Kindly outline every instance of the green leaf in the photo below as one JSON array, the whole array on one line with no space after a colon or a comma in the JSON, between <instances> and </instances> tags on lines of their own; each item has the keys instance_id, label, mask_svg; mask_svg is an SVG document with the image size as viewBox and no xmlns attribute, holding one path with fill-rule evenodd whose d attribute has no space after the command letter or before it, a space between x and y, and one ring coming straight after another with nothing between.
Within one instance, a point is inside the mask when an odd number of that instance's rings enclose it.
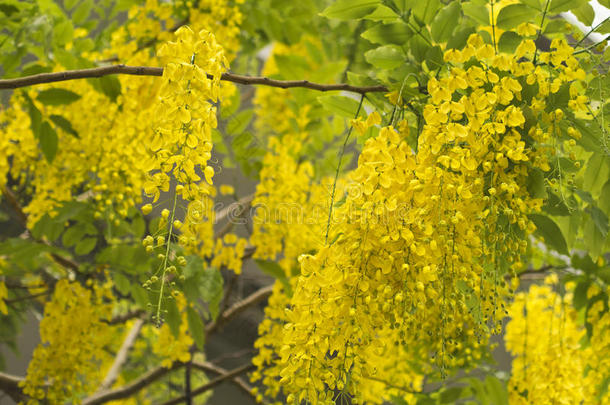
<instances>
[{"instance_id":1,"label":"green leaf","mask_svg":"<svg viewBox=\"0 0 610 405\"><path fill-rule=\"evenodd\" d=\"M131 284L128 278L120 272L118 271L113 271L111 274L115 286L120 293L124 295L129 295L131 288Z\"/></svg>"},{"instance_id":2,"label":"green leaf","mask_svg":"<svg viewBox=\"0 0 610 405\"><path fill-rule=\"evenodd\" d=\"M142 308L146 308L148 303L152 302L149 298L148 292L140 285L136 283L131 283L131 294L135 301L137 305L138 305Z\"/></svg>"},{"instance_id":3,"label":"green leaf","mask_svg":"<svg viewBox=\"0 0 610 405\"><path fill-rule=\"evenodd\" d=\"M454 404L457 400L461 398L465 387L452 387L443 390L440 394L440 404Z\"/></svg>"},{"instance_id":4,"label":"green leaf","mask_svg":"<svg viewBox=\"0 0 610 405\"><path fill-rule=\"evenodd\" d=\"M204 324L201 317L197 311L193 308L189 306L187 309L187 318L189 326L189 330L199 350L203 350L205 341L205 329Z\"/></svg>"},{"instance_id":5,"label":"green leaf","mask_svg":"<svg viewBox=\"0 0 610 405\"><path fill-rule=\"evenodd\" d=\"M57 126L69 134L77 138L80 138L78 132L73 128L71 123L67 119L62 116L53 114L49 117L52 122Z\"/></svg>"},{"instance_id":6,"label":"green leaf","mask_svg":"<svg viewBox=\"0 0 610 405\"><path fill-rule=\"evenodd\" d=\"M610 0L598 0L598 3L603 6L610 9Z\"/></svg>"},{"instance_id":7,"label":"green leaf","mask_svg":"<svg viewBox=\"0 0 610 405\"><path fill-rule=\"evenodd\" d=\"M593 257L598 257L602 253L605 242L605 239L593 220L590 216L585 216L584 219L583 236L585 245L587 248L589 254Z\"/></svg>"},{"instance_id":8,"label":"green leaf","mask_svg":"<svg viewBox=\"0 0 610 405\"><path fill-rule=\"evenodd\" d=\"M400 20L400 16L397 14L390 8L384 5L380 5L370 14L366 15L366 20L377 21L375 22L381 21L385 23L394 22Z\"/></svg>"},{"instance_id":9,"label":"green leaf","mask_svg":"<svg viewBox=\"0 0 610 405\"><path fill-rule=\"evenodd\" d=\"M174 299L166 299L165 302L165 312L164 321L167 322L174 337L178 337L180 332L181 316L180 312L178 308Z\"/></svg>"},{"instance_id":10,"label":"green leaf","mask_svg":"<svg viewBox=\"0 0 610 405\"><path fill-rule=\"evenodd\" d=\"M571 10L572 12L578 19L581 22L586 26L591 26L594 20L595 14L593 7L588 3L584 3L580 7Z\"/></svg>"},{"instance_id":11,"label":"green leaf","mask_svg":"<svg viewBox=\"0 0 610 405\"><path fill-rule=\"evenodd\" d=\"M509 405L508 396L508 391L505 383L501 382L497 377L491 375L487 375L485 379L485 386L487 394L491 404L498 405Z\"/></svg>"},{"instance_id":12,"label":"green leaf","mask_svg":"<svg viewBox=\"0 0 610 405\"><path fill-rule=\"evenodd\" d=\"M537 10L542 11L544 7L543 2L542 4L541 0L520 0L520 2L529 6ZM542 0L545 2L546 2L546 0Z\"/></svg>"},{"instance_id":13,"label":"green leaf","mask_svg":"<svg viewBox=\"0 0 610 405\"><path fill-rule=\"evenodd\" d=\"M557 13L569 11L579 7L587 1L585 0L552 0L548 9L548 13Z\"/></svg>"},{"instance_id":14,"label":"green leaf","mask_svg":"<svg viewBox=\"0 0 610 405\"><path fill-rule=\"evenodd\" d=\"M582 308L586 305L588 300L587 297L587 291L590 286L590 281L583 281L578 283L574 290L573 297L573 305L576 310L580 310Z\"/></svg>"},{"instance_id":15,"label":"green leaf","mask_svg":"<svg viewBox=\"0 0 610 405\"><path fill-rule=\"evenodd\" d=\"M44 121L40 126L39 141L40 146L43 153L48 163L52 163L56 155L58 147L58 137L56 132L51 126L48 121Z\"/></svg>"},{"instance_id":16,"label":"green leaf","mask_svg":"<svg viewBox=\"0 0 610 405\"><path fill-rule=\"evenodd\" d=\"M64 229L64 224L54 220L50 217L48 213L42 216L42 218L37 221L32 230L32 234L36 239L40 239L44 236L51 242L55 241L61 234Z\"/></svg>"},{"instance_id":17,"label":"green leaf","mask_svg":"<svg viewBox=\"0 0 610 405\"><path fill-rule=\"evenodd\" d=\"M532 8L527 6L523 4L512 4L502 8L499 13L497 19L497 27L504 29L511 29L524 22L530 21L536 13Z\"/></svg>"},{"instance_id":18,"label":"green leaf","mask_svg":"<svg viewBox=\"0 0 610 405\"><path fill-rule=\"evenodd\" d=\"M63 20L55 25L53 28L53 43L57 46L63 46L68 43L72 40L74 31L72 23L70 20Z\"/></svg>"},{"instance_id":19,"label":"green leaf","mask_svg":"<svg viewBox=\"0 0 610 405\"><path fill-rule=\"evenodd\" d=\"M67 10L71 10L79 1L80 0L64 0L64 6Z\"/></svg>"},{"instance_id":20,"label":"green leaf","mask_svg":"<svg viewBox=\"0 0 610 405\"><path fill-rule=\"evenodd\" d=\"M597 229L604 238L606 238L608 234L609 227L608 222L608 218L604 212L596 206L592 205L593 206L589 206L589 213Z\"/></svg>"},{"instance_id":21,"label":"green leaf","mask_svg":"<svg viewBox=\"0 0 610 405\"><path fill-rule=\"evenodd\" d=\"M462 9L465 15L471 18L479 24L483 26L487 26L490 25L490 20L489 11L486 6L485 2L477 1L470 1L462 4Z\"/></svg>"},{"instance_id":22,"label":"green leaf","mask_svg":"<svg viewBox=\"0 0 610 405\"><path fill-rule=\"evenodd\" d=\"M46 105L51 105L53 106L70 104L76 101L82 97L78 94L68 90L60 88L53 88L51 89L43 90L37 95L37 100Z\"/></svg>"},{"instance_id":23,"label":"green leaf","mask_svg":"<svg viewBox=\"0 0 610 405\"><path fill-rule=\"evenodd\" d=\"M536 234L544 239L545 243L550 247L562 254L569 254L566 241L560 229L554 221L549 217L537 214L531 214L529 217L537 227Z\"/></svg>"},{"instance_id":24,"label":"green leaf","mask_svg":"<svg viewBox=\"0 0 610 405\"><path fill-rule=\"evenodd\" d=\"M582 252L582 256L578 253L573 254L570 262L572 267L576 269L582 270L586 273L592 275L596 273L599 268L592 260L589 254Z\"/></svg>"},{"instance_id":25,"label":"green leaf","mask_svg":"<svg viewBox=\"0 0 610 405\"><path fill-rule=\"evenodd\" d=\"M320 15L329 18L344 20L359 19L374 11L380 3L380 0L338 0L324 10Z\"/></svg>"},{"instance_id":26,"label":"green leaf","mask_svg":"<svg viewBox=\"0 0 610 405\"><path fill-rule=\"evenodd\" d=\"M501 36L498 42L498 51L508 53L513 53L522 40L522 37L516 33L512 31L505 31Z\"/></svg>"},{"instance_id":27,"label":"green leaf","mask_svg":"<svg viewBox=\"0 0 610 405\"><path fill-rule=\"evenodd\" d=\"M427 0L423 1L416 1L412 8L413 14L420 19L423 23L429 24L433 20L435 16L437 11L441 6L440 0Z\"/></svg>"},{"instance_id":28,"label":"green leaf","mask_svg":"<svg viewBox=\"0 0 610 405\"><path fill-rule=\"evenodd\" d=\"M40 129L42 121L42 115L40 111L34 104L30 97L24 92L25 97L28 105L28 109L31 123L30 124L33 133L35 138L40 139Z\"/></svg>"},{"instance_id":29,"label":"green leaf","mask_svg":"<svg viewBox=\"0 0 610 405\"><path fill-rule=\"evenodd\" d=\"M589 159L587 163L584 177L583 188L595 196L599 192L610 176L610 170L609 166L610 158L606 157L601 154L593 154Z\"/></svg>"},{"instance_id":30,"label":"green leaf","mask_svg":"<svg viewBox=\"0 0 610 405\"><path fill-rule=\"evenodd\" d=\"M200 275L201 279L200 284L201 298L208 303L208 307L210 312L211 317L214 321L218 315L220 302L223 296L223 279L219 270L212 268L202 269Z\"/></svg>"},{"instance_id":31,"label":"green leaf","mask_svg":"<svg viewBox=\"0 0 610 405\"><path fill-rule=\"evenodd\" d=\"M382 69L393 69L405 63L405 56L402 50L398 47L394 45L385 45L365 52L365 60L375 67Z\"/></svg>"},{"instance_id":32,"label":"green leaf","mask_svg":"<svg viewBox=\"0 0 610 405\"><path fill-rule=\"evenodd\" d=\"M406 43L409 38L413 35L413 31L403 22L397 22L399 23L385 24L380 24L376 25L362 33L361 37L366 39L371 42L377 44L393 44L402 45Z\"/></svg>"},{"instance_id":33,"label":"green leaf","mask_svg":"<svg viewBox=\"0 0 610 405\"><path fill-rule=\"evenodd\" d=\"M86 231L86 227L81 224L77 224L68 228L64 233L62 237L62 242L64 246L69 247L76 245L85 235Z\"/></svg>"},{"instance_id":34,"label":"green leaf","mask_svg":"<svg viewBox=\"0 0 610 405\"><path fill-rule=\"evenodd\" d=\"M290 283L284 271L279 264L274 261L268 260L263 260L257 259L255 261L261 270L262 271L280 281L283 285L289 296L291 296L292 292Z\"/></svg>"},{"instance_id":35,"label":"green leaf","mask_svg":"<svg viewBox=\"0 0 610 405\"><path fill-rule=\"evenodd\" d=\"M97 238L93 237L88 237L81 240L81 241L77 243L74 250L77 255L85 255L91 252L95 247L97 242Z\"/></svg>"},{"instance_id":36,"label":"green leaf","mask_svg":"<svg viewBox=\"0 0 610 405\"><path fill-rule=\"evenodd\" d=\"M239 91L235 91L232 95L227 103L220 103L220 114L222 119L226 119L230 117L237 112L240 106L241 102L241 95Z\"/></svg>"},{"instance_id":37,"label":"green leaf","mask_svg":"<svg viewBox=\"0 0 610 405\"><path fill-rule=\"evenodd\" d=\"M443 52L438 44L434 46L428 48L426 52L424 61L425 61L427 67L431 70L435 70L441 68L444 64ZM419 93L416 94L419 95Z\"/></svg>"},{"instance_id":38,"label":"green leaf","mask_svg":"<svg viewBox=\"0 0 610 405\"><path fill-rule=\"evenodd\" d=\"M79 5L74 11L71 17L75 25L81 25L90 15L93 4L93 0L83 0Z\"/></svg>"},{"instance_id":39,"label":"green leaf","mask_svg":"<svg viewBox=\"0 0 610 405\"><path fill-rule=\"evenodd\" d=\"M431 24L431 33L432 37L436 42L441 43L447 42L450 38L454 30L458 26L458 22L461 14L460 2L454 1L439 11Z\"/></svg>"},{"instance_id":40,"label":"green leaf","mask_svg":"<svg viewBox=\"0 0 610 405\"><path fill-rule=\"evenodd\" d=\"M610 216L610 180L606 182L602 188L598 202L598 204L599 208L603 210L607 216Z\"/></svg>"},{"instance_id":41,"label":"green leaf","mask_svg":"<svg viewBox=\"0 0 610 405\"><path fill-rule=\"evenodd\" d=\"M252 120L254 113L253 109L246 109L248 110L243 110L230 119L227 125L226 130L228 134L236 135L240 134L245 131L248 126Z\"/></svg>"},{"instance_id":42,"label":"green leaf","mask_svg":"<svg viewBox=\"0 0 610 405\"><path fill-rule=\"evenodd\" d=\"M476 32L474 27L468 27L461 29L457 30L451 37L447 43L446 48L449 49L461 49L465 47L468 39L470 35Z\"/></svg>"},{"instance_id":43,"label":"green leaf","mask_svg":"<svg viewBox=\"0 0 610 405\"><path fill-rule=\"evenodd\" d=\"M323 106L327 110L331 112L347 118L355 118L355 114L358 109L359 102L350 97L337 95L318 96L317 99Z\"/></svg>"},{"instance_id":44,"label":"green leaf","mask_svg":"<svg viewBox=\"0 0 610 405\"><path fill-rule=\"evenodd\" d=\"M544 173L539 169L535 168L529 170L529 173L527 183L527 189L529 193L532 198L543 198L543 199L547 197L546 185L544 177Z\"/></svg>"},{"instance_id":45,"label":"green leaf","mask_svg":"<svg viewBox=\"0 0 610 405\"><path fill-rule=\"evenodd\" d=\"M98 79L92 79L99 81L99 85L101 92L107 96L112 102L116 102L117 97L121 94L121 86L120 82L118 78L114 76L105 76Z\"/></svg>"}]
</instances>

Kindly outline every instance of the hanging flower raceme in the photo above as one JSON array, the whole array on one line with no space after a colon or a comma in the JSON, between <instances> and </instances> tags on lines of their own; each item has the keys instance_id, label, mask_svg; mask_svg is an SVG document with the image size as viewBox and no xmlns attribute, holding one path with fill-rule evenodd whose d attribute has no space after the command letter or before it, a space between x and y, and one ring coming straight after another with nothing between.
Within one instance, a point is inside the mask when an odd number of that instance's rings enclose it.
<instances>
[{"instance_id":1,"label":"hanging flower raceme","mask_svg":"<svg viewBox=\"0 0 610 405\"><path fill-rule=\"evenodd\" d=\"M510 320L506 327L505 343L508 351L514 356L510 381L508 385L511 404L551 404L555 403L578 404L610 404L610 397L604 388L608 377L608 351L610 347L608 336L608 323L607 300L600 300L587 310L591 331L588 340L586 331L578 320L578 315L573 306L573 283L568 283L564 292L554 290L565 287L559 284L557 275L553 275L546 278L544 285L532 285L527 292L518 293L509 308ZM597 285L592 285L587 293L587 297L593 297L602 292Z\"/></svg>"},{"instance_id":2,"label":"hanging flower raceme","mask_svg":"<svg viewBox=\"0 0 610 405\"><path fill-rule=\"evenodd\" d=\"M29 364L26 378L22 384L24 393L32 398L31 403L38 403L37 400L45 400L51 404L61 404L74 399L74 397L96 388L104 376L101 364L113 357L103 349L113 340L115 327L108 324L112 311L112 285L108 283L102 285L92 284L86 288L75 282L70 282L64 279L57 282L53 297L45 306L44 316L40 324L41 343L37 347Z\"/></svg>"},{"instance_id":3,"label":"hanging flower raceme","mask_svg":"<svg viewBox=\"0 0 610 405\"><path fill-rule=\"evenodd\" d=\"M531 193L527 185L532 171L550 171L549 156L569 155L569 144L558 146L559 125L564 116L563 111L546 111L546 99L565 86L576 86L581 75L577 64L562 41L552 43L553 51L537 55L542 60L553 59L553 64L534 77L532 40L524 40L515 55L499 54L478 35L471 36L465 49L446 51L447 71L428 80L429 99L423 110L424 123L415 153L407 143L407 131L384 127L377 137L366 141L356 169L349 177L354 183L342 207L336 208L333 216L344 220L332 222L328 243L314 254L300 256L301 272L291 298L271 300L278 305L289 303L283 314L278 308L273 309L274 319L261 330L258 377L269 387L265 394L273 396L281 389L294 404L303 401L331 403L340 395L348 395L358 402L382 402L381 386L385 392L412 400L410 393L421 389L421 379L415 372L395 373L408 359L419 358L418 367L428 372L436 368L443 376L448 369L468 367L486 355L484 348L491 333L499 331L512 291L506 280L523 266L519 257L528 245L524 238L536 229L528 215L539 211L544 201ZM537 83L534 106L527 103L531 88L523 89L530 77ZM537 119L526 121L526 115L534 115ZM555 78L549 80L549 69ZM278 289L274 294L287 294Z\"/></svg>"},{"instance_id":4,"label":"hanging flower raceme","mask_svg":"<svg viewBox=\"0 0 610 405\"><path fill-rule=\"evenodd\" d=\"M153 156L149 163L150 179L144 188L146 193L157 199L161 191L169 191L170 173L183 186L182 197L187 200L194 200L204 191L198 186L201 179L196 170L201 169L207 183L212 184L214 169L207 164L211 156L212 145L211 130L217 126L216 109L212 103L218 99L220 78L227 65L223 50L210 32L204 30L196 34L189 27L182 27L176 33L177 41L168 43L161 47L158 53L166 62L163 75L163 83L159 93L160 99L156 111L155 132L149 144Z\"/></svg>"}]
</instances>

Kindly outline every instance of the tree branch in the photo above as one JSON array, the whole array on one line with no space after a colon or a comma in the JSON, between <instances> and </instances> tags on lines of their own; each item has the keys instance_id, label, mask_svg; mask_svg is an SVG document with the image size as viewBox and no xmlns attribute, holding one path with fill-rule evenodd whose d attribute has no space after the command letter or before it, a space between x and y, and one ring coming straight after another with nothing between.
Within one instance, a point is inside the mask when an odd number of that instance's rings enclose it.
<instances>
[{"instance_id":1,"label":"tree branch","mask_svg":"<svg viewBox=\"0 0 610 405\"><path fill-rule=\"evenodd\" d=\"M120 64L87 69L73 70L59 72L45 73L11 79L6 79L0 80L0 89L12 89L46 83L88 78L96 78L109 75L120 74L144 76L162 76L163 72L163 68L158 67L136 66L129 66ZM254 77L234 74L232 73L223 73L220 80L246 85L262 85L281 88L285 89L298 87L321 91L345 91L363 94L370 92L387 92L388 90L385 86L381 85L373 86L354 86L347 84L322 84L310 82L306 80L300 80L288 81L271 79L267 77ZM210 79L212 75L207 74Z\"/></svg>"},{"instance_id":2,"label":"tree branch","mask_svg":"<svg viewBox=\"0 0 610 405\"><path fill-rule=\"evenodd\" d=\"M175 362L168 368L160 366L151 370L129 383L117 389L101 391L83 400L82 405L96 405L128 397L154 382L170 372L182 367L186 364L185 363Z\"/></svg>"},{"instance_id":3,"label":"tree branch","mask_svg":"<svg viewBox=\"0 0 610 405\"><path fill-rule=\"evenodd\" d=\"M223 376L229 373L227 370L217 366L208 362L192 362L192 366L202 371L210 372ZM242 378L236 377L231 380L232 384L233 383L244 392L250 396L255 397L252 393L252 389Z\"/></svg>"},{"instance_id":4,"label":"tree branch","mask_svg":"<svg viewBox=\"0 0 610 405\"><path fill-rule=\"evenodd\" d=\"M250 307L262 301L270 296L273 289L273 285L269 285L258 290L254 293L242 300L238 302L225 311L213 322L206 326L206 335L209 335L216 331L221 325L229 321Z\"/></svg>"},{"instance_id":5,"label":"tree branch","mask_svg":"<svg viewBox=\"0 0 610 405\"><path fill-rule=\"evenodd\" d=\"M98 389L98 392L109 389L119 376L121 368L127 359L127 356L129 351L135 342L144 324L144 319L137 319L123 342L116 356L112 365L105 378Z\"/></svg>"},{"instance_id":6,"label":"tree branch","mask_svg":"<svg viewBox=\"0 0 610 405\"><path fill-rule=\"evenodd\" d=\"M136 309L138 310L133 310L128 312L124 314L118 315L114 317L107 321L108 324L113 325L123 323L131 319L139 317L147 313L145 311L141 309Z\"/></svg>"},{"instance_id":7,"label":"tree branch","mask_svg":"<svg viewBox=\"0 0 610 405\"><path fill-rule=\"evenodd\" d=\"M24 378L0 372L0 391L5 393L13 400L18 403L22 401L26 402L29 398L24 394L18 384L23 381Z\"/></svg>"},{"instance_id":8,"label":"tree branch","mask_svg":"<svg viewBox=\"0 0 610 405\"><path fill-rule=\"evenodd\" d=\"M257 368L252 364L247 364L232 370L225 373L205 384L191 391L191 396L194 397L216 387L225 381L232 379L237 376L244 373L255 370ZM163 403L160 405L171 405L178 404L186 400L186 396L183 395Z\"/></svg>"}]
</instances>

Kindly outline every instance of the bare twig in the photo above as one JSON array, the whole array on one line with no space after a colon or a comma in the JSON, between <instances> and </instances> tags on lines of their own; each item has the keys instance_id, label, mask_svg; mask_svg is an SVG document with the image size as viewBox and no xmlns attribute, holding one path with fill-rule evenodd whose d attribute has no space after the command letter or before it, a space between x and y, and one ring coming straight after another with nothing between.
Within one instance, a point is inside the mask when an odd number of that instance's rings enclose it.
<instances>
[{"instance_id":1,"label":"bare twig","mask_svg":"<svg viewBox=\"0 0 610 405\"><path fill-rule=\"evenodd\" d=\"M109 389L119 376L121 368L127 359L128 353L135 342L144 324L144 319L137 319L127 335L115 357L112 365L105 378L98 389L98 391Z\"/></svg>"},{"instance_id":2,"label":"bare twig","mask_svg":"<svg viewBox=\"0 0 610 405\"><path fill-rule=\"evenodd\" d=\"M84 399L82 403L84 405L93 405L102 404L111 401L129 397L167 374L179 368L183 367L186 364L177 362L168 368L160 366L149 371L128 384L116 389L100 391L89 397Z\"/></svg>"},{"instance_id":3,"label":"bare twig","mask_svg":"<svg viewBox=\"0 0 610 405\"><path fill-rule=\"evenodd\" d=\"M45 73L11 79L6 79L0 80L0 89L12 89L46 83L88 78L96 78L109 75L120 74L146 76L162 76L164 68L158 67L136 66L130 66L120 64L87 69L73 70L59 72ZM353 86L345 83L337 84L322 84L310 82L306 80L298 80L288 81L271 79L267 77L254 77L229 73L225 73L221 75L221 80L232 82L245 85L262 85L286 89L298 87L321 91L345 91L363 94L371 92L387 92L388 90L385 86L381 85L373 86ZM207 74L210 79L212 75Z\"/></svg>"},{"instance_id":4,"label":"bare twig","mask_svg":"<svg viewBox=\"0 0 610 405\"><path fill-rule=\"evenodd\" d=\"M272 294L273 285L269 285L258 290L254 293L233 305L225 311L213 322L206 326L206 335L209 335L215 331L222 325L235 317L250 307L268 298Z\"/></svg>"},{"instance_id":5,"label":"bare twig","mask_svg":"<svg viewBox=\"0 0 610 405\"><path fill-rule=\"evenodd\" d=\"M250 195L243 197L237 201L234 202L218 212L215 217L217 223L223 220L228 217L229 221L233 218L240 216L245 210L249 208L254 198L254 194L250 194Z\"/></svg>"},{"instance_id":6,"label":"bare twig","mask_svg":"<svg viewBox=\"0 0 610 405\"><path fill-rule=\"evenodd\" d=\"M141 309L137 309L137 310L130 311L124 314L118 315L112 318L108 321L107 322L108 324L113 325L123 323L131 319L140 317L146 313L147 312Z\"/></svg>"},{"instance_id":7,"label":"bare twig","mask_svg":"<svg viewBox=\"0 0 610 405\"><path fill-rule=\"evenodd\" d=\"M247 372L255 370L257 367L251 364L247 364L227 372L212 380L206 384L195 389L191 391L191 396L194 397L216 387L225 381L230 380L237 376ZM184 395L162 403L161 405L171 405L178 404L186 400L186 396Z\"/></svg>"},{"instance_id":8,"label":"bare twig","mask_svg":"<svg viewBox=\"0 0 610 405\"><path fill-rule=\"evenodd\" d=\"M242 358L247 355L253 356L256 351L254 348L246 348L248 349L243 349L236 352L226 353L214 358L209 362L212 364L218 364L223 361L226 360L237 359Z\"/></svg>"},{"instance_id":9,"label":"bare twig","mask_svg":"<svg viewBox=\"0 0 610 405\"><path fill-rule=\"evenodd\" d=\"M52 291L50 290L45 290L45 291L34 294L23 296L18 297L4 300L6 303L14 303L33 299L48 295L52 293Z\"/></svg>"},{"instance_id":10,"label":"bare twig","mask_svg":"<svg viewBox=\"0 0 610 405\"><path fill-rule=\"evenodd\" d=\"M25 379L22 377L16 376L0 372L0 390L8 395L11 399L17 403L19 403L22 401L26 402L29 398L24 394L18 384Z\"/></svg>"},{"instance_id":11,"label":"bare twig","mask_svg":"<svg viewBox=\"0 0 610 405\"><path fill-rule=\"evenodd\" d=\"M212 372L221 376L228 374L228 371L225 369L208 362L192 362L192 366L202 371ZM233 383L244 392L250 396L255 397L252 393L252 389L243 379L238 377L234 377L231 381Z\"/></svg>"}]
</instances>

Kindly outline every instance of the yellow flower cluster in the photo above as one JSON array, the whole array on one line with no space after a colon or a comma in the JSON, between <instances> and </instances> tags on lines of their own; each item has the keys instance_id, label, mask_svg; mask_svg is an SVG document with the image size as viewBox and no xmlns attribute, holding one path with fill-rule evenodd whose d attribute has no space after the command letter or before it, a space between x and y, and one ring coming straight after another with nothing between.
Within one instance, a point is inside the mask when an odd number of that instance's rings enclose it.
<instances>
[{"instance_id":1,"label":"yellow flower cluster","mask_svg":"<svg viewBox=\"0 0 610 405\"><path fill-rule=\"evenodd\" d=\"M219 269L225 267L230 270L231 270L236 274L240 274L242 267L242 259L248 242L247 239L239 238L235 233L228 233L221 239L217 239L212 260L211 265Z\"/></svg>"},{"instance_id":2,"label":"yellow flower cluster","mask_svg":"<svg viewBox=\"0 0 610 405\"><path fill-rule=\"evenodd\" d=\"M423 368L437 366L442 376L448 368L465 367L482 357L489 333L499 331L506 301L512 293L504 278L523 266L519 257L528 244L522 239L536 228L526 215L541 210L542 199L532 197L526 187L531 170L549 171L548 154L557 156L565 151L554 143L562 111L546 111L546 100L565 86L577 88L583 76L565 42L553 41L553 51L537 55L540 60L554 63L535 67L533 41L524 40L513 55L498 53L478 35L472 35L464 49L446 51L447 72L428 80L429 101L423 109L425 122L415 152L408 146L405 122L397 124L400 131L384 126L377 137L366 141L356 170L349 176L356 186L350 187L344 204L334 210L329 243L317 250L317 254L300 256L301 272L291 299L276 299L282 305L288 304L283 313L275 308L280 327L264 326L259 344L259 375L268 387L265 395L273 396L281 389L291 402L332 403L337 391L353 396L354 402L380 403L389 392L409 398L410 392L420 389L421 378L413 372L393 373L413 358L422 359ZM535 106L524 105L523 81L536 85ZM535 117L534 124L526 124L525 111ZM353 125L362 130L368 124L356 120ZM577 91L570 91L570 100L577 104ZM537 144L525 139L528 134ZM291 183L302 181L298 175ZM373 115L371 125L379 120Z\"/></svg>"},{"instance_id":3,"label":"yellow flower cluster","mask_svg":"<svg viewBox=\"0 0 610 405\"><path fill-rule=\"evenodd\" d=\"M141 202L143 189L146 185L152 192L148 170L162 165L151 160L148 146L159 142L150 123L157 122L157 107L161 81L154 77L117 76L121 92L115 102L94 87L94 82L80 81L65 82L60 85L45 85L26 91L35 107L41 111L43 120L49 120L51 116L58 115L69 121L76 135L55 127L59 137L57 156L50 165L42 156L38 141L31 129L28 101L22 96L23 92L15 92L11 99L10 107L0 112L0 186L7 185L7 176L29 188L25 191L33 198L23 207L28 216L29 226L33 226L41 216L67 201L74 200L76 193L94 197L98 205L98 218L104 216L112 221L127 215L127 210ZM92 60L103 60L117 56L121 62L132 65L149 66L160 65L157 56L141 44L171 41L175 35L167 30L176 24L172 16L173 10L171 3L147 0L144 6L135 6L130 10L128 22L113 33L110 47L102 52L82 55ZM239 25L242 19L239 9L229 0L199 1L198 8L194 8L189 18L190 25L195 33L204 30L213 31L231 59L235 56L238 46ZM197 64L215 77L220 74L219 68L211 65L225 63L215 41L211 41L201 49ZM78 94L81 98L67 105L44 105L37 98L40 91L58 87ZM224 86L218 91L217 78L202 87L216 95L229 95L235 90L233 85ZM185 62L189 63L195 49L185 50ZM202 134L195 133L198 142L204 143L205 127ZM205 115L206 100L202 100L199 113ZM164 98L173 90L165 86ZM56 70L62 70L72 67L56 65ZM189 163L175 163L184 167L187 173ZM204 152L196 158L202 160Z\"/></svg>"},{"instance_id":4,"label":"yellow flower cluster","mask_svg":"<svg viewBox=\"0 0 610 405\"><path fill-rule=\"evenodd\" d=\"M212 150L211 129L216 127L216 109L211 103L218 99L220 77L227 64L222 47L216 43L215 37L209 32L201 30L197 35L189 27L181 27L176 33L177 41L164 44L158 51L159 56L166 60L160 92L160 101L156 109L155 133L148 146L153 155L148 164L147 172L154 172L144 187L145 192L157 199L161 191L169 191L170 172L183 187L181 196L187 200L193 200L202 194L198 184L201 179L195 170L199 168L203 171L206 181L211 185L214 172L212 167L207 165Z\"/></svg>"},{"instance_id":5,"label":"yellow flower cluster","mask_svg":"<svg viewBox=\"0 0 610 405\"><path fill-rule=\"evenodd\" d=\"M253 220L253 232L249 241L256 249L254 258L275 260L282 256L279 261L287 276L291 275L293 268L297 266L297 258L301 253L315 250L323 246L324 235L328 213L329 196L332 184L330 179L315 180L313 167L309 161L300 161L299 157L303 154L301 138L287 133L280 139L271 136L268 143L270 151L264 156L260 179L252 205L255 209ZM340 195L343 187L341 182L338 186L337 195Z\"/></svg>"},{"instance_id":6,"label":"yellow flower cluster","mask_svg":"<svg viewBox=\"0 0 610 405\"><path fill-rule=\"evenodd\" d=\"M39 400L51 404L61 404L95 388L103 378L100 366L109 356L104 347L112 341L114 328L107 323L112 313L112 297L111 285L107 283L101 285L89 283L87 287L64 279L57 282L52 299L46 303L43 318L40 324L40 332L41 342L37 347L29 364L26 378L22 384L24 393L32 398L31 404Z\"/></svg>"},{"instance_id":7,"label":"yellow flower cluster","mask_svg":"<svg viewBox=\"0 0 610 405\"><path fill-rule=\"evenodd\" d=\"M588 310L588 320L592 322L592 331L589 345L583 345L586 331L579 321L579 316L572 306L573 293L571 284L567 286L567 292L560 294L553 289L558 286L558 277L554 275L546 278L544 285L532 285L528 292L518 293L509 308L511 320L507 325L505 339L507 349L514 356L509 386L510 404L610 404L610 395L602 390L608 376L608 355L610 348L610 340L607 333L610 317L607 310L602 309L609 304L601 299ZM589 292L589 299L601 290L595 285Z\"/></svg>"},{"instance_id":8,"label":"yellow flower cluster","mask_svg":"<svg viewBox=\"0 0 610 405\"><path fill-rule=\"evenodd\" d=\"M194 342L189 332L189 327L186 310L187 304L185 297L181 294L177 294L175 297L178 308L181 312L181 318L180 322L179 333L177 337L173 334L169 325L165 322L158 330L158 338L154 341L153 348L153 352L162 358L162 366L169 368L175 362L186 362L191 359L190 348Z\"/></svg>"}]
</instances>

